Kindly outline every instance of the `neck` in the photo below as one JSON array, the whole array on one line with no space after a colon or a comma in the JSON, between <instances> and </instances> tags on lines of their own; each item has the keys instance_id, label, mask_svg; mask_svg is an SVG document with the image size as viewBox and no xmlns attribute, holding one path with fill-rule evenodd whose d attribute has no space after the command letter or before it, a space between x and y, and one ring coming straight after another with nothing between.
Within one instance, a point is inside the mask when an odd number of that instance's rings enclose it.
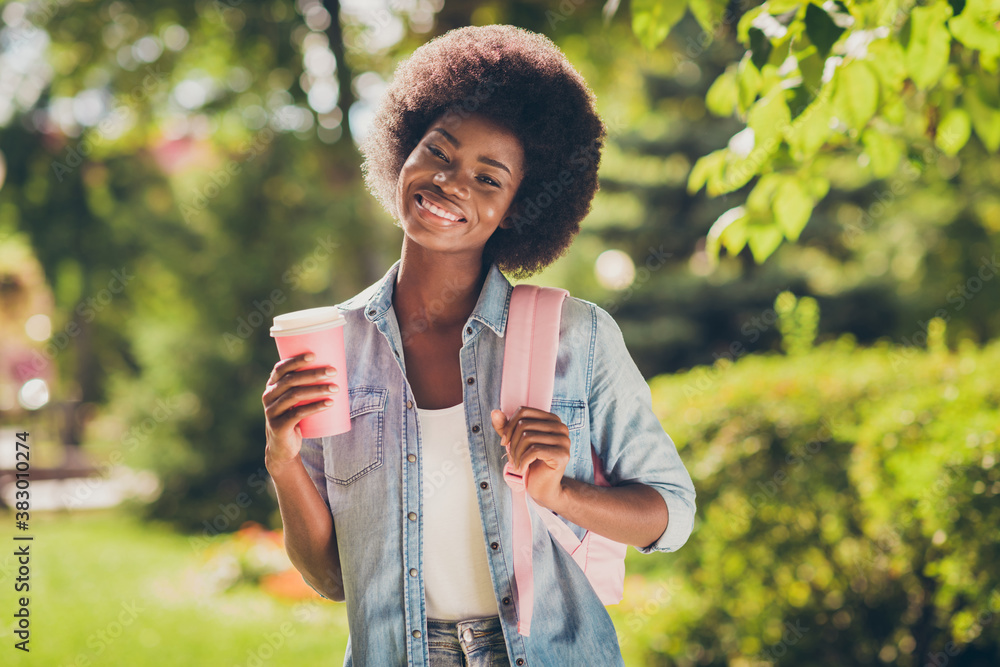
<instances>
[{"instance_id":1,"label":"neck","mask_svg":"<svg viewBox=\"0 0 1000 667\"><path fill-rule=\"evenodd\" d=\"M423 248L404 243L400 264L394 285L393 304L397 319L402 330L411 334L430 333L440 333L465 324L478 301L489 267L483 266L481 250L476 258L469 255L430 253Z\"/></svg>"}]
</instances>

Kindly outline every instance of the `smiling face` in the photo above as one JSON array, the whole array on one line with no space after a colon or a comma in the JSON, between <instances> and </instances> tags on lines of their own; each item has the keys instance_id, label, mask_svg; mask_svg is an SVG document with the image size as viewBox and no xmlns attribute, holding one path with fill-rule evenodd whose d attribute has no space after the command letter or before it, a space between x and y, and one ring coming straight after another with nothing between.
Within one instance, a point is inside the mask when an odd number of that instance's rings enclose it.
<instances>
[{"instance_id":1,"label":"smiling face","mask_svg":"<svg viewBox=\"0 0 1000 667\"><path fill-rule=\"evenodd\" d=\"M431 124L400 170L397 191L397 202L401 225L408 239L430 250L447 251L476 250L480 252L497 227L509 228L513 226L508 216L513 213L513 200L523 177L524 157L521 142L512 132L477 113L462 119L458 114L446 114Z\"/></svg>"}]
</instances>

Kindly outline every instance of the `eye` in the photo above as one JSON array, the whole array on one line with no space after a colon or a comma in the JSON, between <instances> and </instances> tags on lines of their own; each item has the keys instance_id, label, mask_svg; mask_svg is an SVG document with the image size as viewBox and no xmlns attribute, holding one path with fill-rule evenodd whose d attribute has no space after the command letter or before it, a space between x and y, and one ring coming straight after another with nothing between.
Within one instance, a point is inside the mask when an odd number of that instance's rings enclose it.
<instances>
[{"instance_id":1,"label":"eye","mask_svg":"<svg viewBox=\"0 0 1000 667\"><path fill-rule=\"evenodd\" d=\"M492 185L496 187L500 187L501 186L497 183L491 178L487 176L483 176L482 178L491 185Z\"/></svg>"},{"instance_id":2,"label":"eye","mask_svg":"<svg viewBox=\"0 0 1000 667\"><path fill-rule=\"evenodd\" d=\"M445 155L440 151L437 149L433 147L428 147L428 150L433 154L438 157L442 159L445 159Z\"/></svg>"}]
</instances>

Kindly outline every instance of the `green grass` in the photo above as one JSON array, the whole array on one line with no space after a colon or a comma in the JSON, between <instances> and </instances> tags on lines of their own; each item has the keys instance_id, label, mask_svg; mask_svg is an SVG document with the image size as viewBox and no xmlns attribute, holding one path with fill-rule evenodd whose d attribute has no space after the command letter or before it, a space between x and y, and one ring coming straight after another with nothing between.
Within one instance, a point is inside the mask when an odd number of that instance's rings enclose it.
<instances>
[{"instance_id":1,"label":"green grass","mask_svg":"<svg viewBox=\"0 0 1000 667\"><path fill-rule=\"evenodd\" d=\"M299 602L278 600L247 584L222 593L207 593L203 583L205 559L190 546L187 538L163 527L143 523L115 512L97 512L88 514L32 515L30 616L31 620L30 655L14 648L13 617L20 594L13 590L18 567L12 555L14 516L0 512L3 545L0 549L0 614L4 619L0 633L0 665L43 665L47 667L205 665L215 667L341 664L349 635L345 606L323 600Z\"/></svg>"},{"instance_id":2,"label":"green grass","mask_svg":"<svg viewBox=\"0 0 1000 667\"><path fill-rule=\"evenodd\" d=\"M116 510L68 514L32 514L30 617L31 621L30 655L14 649L13 618L19 594L14 592L17 564L12 554L14 516L0 512L0 614L5 619L0 630L0 665L42 665L46 667L139 667L148 666L274 667L342 664L348 636L346 606L324 600L299 602L277 600L251 585L241 585L227 592L213 593L206 591L207 559L192 547L188 538L164 526L143 523ZM646 633L650 619L668 612L672 589L664 577L665 555L645 556L629 550L626 600L608 608L617 629L627 665L644 664L649 643L657 640Z\"/></svg>"}]
</instances>

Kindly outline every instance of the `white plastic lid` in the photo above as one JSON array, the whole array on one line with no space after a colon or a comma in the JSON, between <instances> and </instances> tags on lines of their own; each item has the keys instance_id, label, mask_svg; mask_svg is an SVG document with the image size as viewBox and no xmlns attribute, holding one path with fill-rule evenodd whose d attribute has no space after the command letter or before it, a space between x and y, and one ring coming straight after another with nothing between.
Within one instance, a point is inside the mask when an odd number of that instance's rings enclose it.
<instances>
[{"instance_id":1,"label":"white plastic lid","mask_svg":"<svg viewBox=\"0 0 1000 667\"><path fill-rule=\"evenodd\" d=\"M346 324L346 320L336 306L307 309L275 316L273 325L270 329L271 336L283 336L304 334Z\"/></svg>"}]
</instances>

